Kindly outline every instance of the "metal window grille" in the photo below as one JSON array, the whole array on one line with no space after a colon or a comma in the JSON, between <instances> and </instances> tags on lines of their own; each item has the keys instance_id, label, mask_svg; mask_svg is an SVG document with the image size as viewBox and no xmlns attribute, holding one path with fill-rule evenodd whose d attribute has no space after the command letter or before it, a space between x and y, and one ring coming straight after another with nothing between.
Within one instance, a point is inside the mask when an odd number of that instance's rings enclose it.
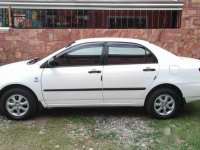
<instances>
[{"instance_id":1,"label":"metal window grille","mask_svg":"<svg viewBox=\"0 0 200 150\"><path fill-rule=\"evenodd\" d=\"M181 28L181 16L182 10L58 10L42 9L38 10L12 9L12 22L13 28L31 29L32 28L75 28L80 29L85 28L89 28L122 29L143 29L176 28ZM8 9L0 9L0 25L4 26L8 26Z\"/></svg>"},{"instance_id":2,"label":"metal window grille","mask_svg":"<svg viewBox=\"0 0 200 150\"><path fill-rule=\"evenodd\" d=\"M8 9L3 9L5 8L1 9L0 10L0 27L7 27L9 23L8 14Z\"/></svg>"}]
</instances>

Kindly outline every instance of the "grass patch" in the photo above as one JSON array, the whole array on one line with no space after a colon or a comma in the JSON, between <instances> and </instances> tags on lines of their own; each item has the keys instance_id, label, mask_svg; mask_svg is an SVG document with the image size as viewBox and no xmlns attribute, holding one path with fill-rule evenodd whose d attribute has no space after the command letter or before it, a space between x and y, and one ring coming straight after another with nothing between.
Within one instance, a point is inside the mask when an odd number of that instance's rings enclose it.
<instances>
[{"instance_id":1,"label":"grass patch","mask_svg":"<svg viewBox=\"0 0 200 150\"><path fill-rule=\"evenodd\" d=\"M80 115L76 114L74 115L70 115L68 118L69 121L76 124L80 124L84 125L93 124L95 123L95 120L91 117L86 116L88 115Z\"/></svg>"},{"instance_id":2,"label":"grass patch","mask_svg":"<svg viewBox=\"0 0 200 150\"><path fill-rule=\"evenodd\" d=\"M184 107L181 110L181 111L178 116L172 119L164 120L159 120L153 119L151 125L151 126L157 130L153 133L152 138L157 142L159 138L159 143L163 143L161 144L154 144L153 147L155 147L155 146L159 149L165 149L163 148L172 149L187 149L198 150L200 146L200 102L195 102L197 103L188 104Z\"/></svg>"},{"instance_id":3,"label":"grass patch","mask_svg":"<svg viewBox=\"0 0 200 150\"><path fill-rule=\"evenodd\" d=\"M197 103L188 104L180 110L181 111L177 117L172 119L164 120L150 119L142 110L141 114L137 109L137 115L133 114L132 109L125 109L119 112L113 108L108 109L105 113L101 111L99 112L92 113L91 110L82 112L72 111L57 111L59 112L53 110L45 112L36 118L28 121L12 121L8 123L4 119L0 124L0 149L5 150L10 149L17 150L30 149L28 150L42 149L46 149L50 150L57 149L101 149L110 150L125 149L130 150L139 149L143 150L166 149L173 150L177 149L184 150L198 150L200 146L200 102L195 102ZM126 115L128 120L135 117L144 122L148 122L148 126L154 131L148 133L135 131L135 128L132 128L131 123L127 122L126 128L129 128L133 130L136 138L128 147L124 147L124 145L119 145L119 135L111 129L105 132L104 132L103 128L97 128L97 123L96 116L100 124L107 126L113 117L114 115L116 119L122 118ZM137 122L136 125L143 126Z\"/></svg>"},{"instance_id":4,"label":"grass patch","mask_svg":"<svg viewBox=\"0 0 200 150\"><path fill-rule=\"evenodd\" d=\"M101 133L97 131L93 131L93 133L92 137L96 139L110 140L115 140L119 139L117 138L117 134L115 132L111 131L107 133Z\"/></svg>"}]
</instances>

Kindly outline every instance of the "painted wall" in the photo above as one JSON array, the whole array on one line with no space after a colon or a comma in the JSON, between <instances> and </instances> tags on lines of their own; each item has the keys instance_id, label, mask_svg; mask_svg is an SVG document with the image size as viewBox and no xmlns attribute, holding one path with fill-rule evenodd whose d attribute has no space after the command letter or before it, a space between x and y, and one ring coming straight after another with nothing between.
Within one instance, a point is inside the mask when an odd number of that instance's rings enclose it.
<instances>
[{"instance_id":1,"label":"painted wall","mask_svg":"<svg viewBox=\"0 0 200 150\"><path fill-rule=\"evenodd\" d=\"M178 55L183 56L196 58L200 58L200 0L185 0L184 9L182 15L182 27L179 29L127 29L120 30L110 29L12 29L8 32L4 31L0 31L0 64L10 63L12 62L29 59L35 57L43 57L72 42L76 40L84 38L99 37L125 37L142 39L147 40L164 48Z\"/></svg>"}]
</instances>

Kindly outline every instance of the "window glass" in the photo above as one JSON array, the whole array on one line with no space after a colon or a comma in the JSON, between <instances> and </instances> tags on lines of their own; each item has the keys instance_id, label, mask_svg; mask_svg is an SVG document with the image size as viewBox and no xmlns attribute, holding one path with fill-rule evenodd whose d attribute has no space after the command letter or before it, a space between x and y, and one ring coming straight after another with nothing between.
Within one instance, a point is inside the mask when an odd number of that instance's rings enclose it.
<instances>
[{"instance_id":1,"label":"window glass","mask_svg":"<svg viewBox=\"0 0 200 150\"><path fill-rule=\"evenodd\" d=\"M86 46L88 47L81 48L74 51L68 52L57 58L56 59L57 66L76 66L93 65L99 65L100 61L100 57L102 52L102 46Z\"/></svg>"},{"instance_id":2,"label":"window glass","mask_svg":"<svg viewBox=\"0 0 200 150\"><path fill-rule=\"evenodd\" d=\"M108 64L141 64L145 63L145 49L144 49L140 47L131 46L123 45L115 45L117 46L113 45L115 46L111 46L109 47L108 60Z\"/></svg>"},{"instance_id":3,"label":"window glass","mask_svg":"<svg viewBox=\"0 0 200 150\"><path fill-rule=\"evenodd\" d=\"M98 46L100 47L88 47L74 51L67 54L67 55L71 55L71 56L75 55L88 56L100 56L102 51L102 47Z\"/></svg>"},{"instance_id":4,"label":"window glass","mask_svg":"<svg viewBox=\"0 0 200 150\"><path fill-rule=\"evenodd\" d=\"M156 63L158 62L156 57L149 51L142 47L140 47L132 45L127 45L119 44L117 45L111 45L109 48L108 56L108 60L107 63L110 64L139 64L152 63Z\"/></svg>"},{"instance_id":5,"label":"window glass","mask_svg":"<svg viewBox=\"0 0 200 150\"><path fill-rule=\"evenodd\" d=\"M146 63L157 63L158 62L156 57L151 53L148 51L146 51Z\"/></svg>"}]
</instances>

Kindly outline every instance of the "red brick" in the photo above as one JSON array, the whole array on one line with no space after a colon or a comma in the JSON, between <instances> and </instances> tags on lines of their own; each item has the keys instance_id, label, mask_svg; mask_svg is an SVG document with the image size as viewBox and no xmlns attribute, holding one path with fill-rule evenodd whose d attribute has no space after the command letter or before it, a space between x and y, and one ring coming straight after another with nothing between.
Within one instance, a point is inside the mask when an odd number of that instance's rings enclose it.
<instances>
[{"instance_id":1,"label":"red brick","mask_svg":"<svg viewBox=\"0 0 200 150\"><path fill-rule=\"evenodd\" d=\"M6 53L0 52L0 63L5 62L7 58L7 57Z\"/></svg>"},{"instance_id":2,"label":"red brick","mask_svg":"<svg viewBox=\"0 0 200 150\"><path fill-rule=\"evenodd\" d=\"M30 59L34 57L44 57L53 52L76 40L85 38L104 37L125 37L142 39L147 40L172 52L178 55L192 57L196 58L200 58L200 43L199 45L200 37L200 0L185 0L184 8L182 14L182 25L180 29L125 29L121 30L115 29L29 29L23 29L18 30L16 29L12 29L7 32L0 32L0 63L7 63L26 59Z\"/></svg>"},{"instance_id":3,"label":"red brick","mask_svg":"<svg viewBox=\"0 0 200 150\"><path fill-rule=\"evenodd\" d=\"M152 33L148 35L148 39L152 39L149 41L153 41L157 42L161 41L161 37L163 36L164 32L163 30L152 30Z\"/></svg>"},{"instance_id":4,"label":"red brick","mask_svg":"<svg viewBox=\"0 0 200 150\"><path fill-rule=\"evenodd\" d=\"M39 32L37 35L37 40L44 41L53 41L53 36L54 38L53 32L55 31L51 30L53 31L49 30L42 30L42 32Z\"/></svg>"},{"instance_id":5,"label":"red brick","mask_svg":"<svg viewBox=\"0 0 200 150\"><path fill-rule=\"evenodd\" d=\"M194 25L200 25L200 19L194 19L193 22Z\"/></svg>"},{"instance_id":6,"label":"red brick","mask_svg":"<svg viewBox=\"0 0 200 150\"><path fill-rule=\"evenodd\" d=\"M200 4L200 1L198 0L191 0L191 3ZM187 1L188 0L186 0L186 1Z\"/></svg>"},{"instance_id":7,"label":"red brick","mask_svg":"<svg viewBox=\"0 0 200 150\"><path fill-rule=\"evenodd\" d=\"M71 36L71 31L69 30L56 29L58 30L54 30L54 40L58 41L59 40L64 40L70 38L71 38L72 34Z\"/></svg>"},{"instance_id":8,"label":"red brick","mask_svg":"<svg viewBox=\"0 0 200 150\"><path fill-rule=\"evenodd\" d=\"M188 9L187 11L186 9L186 14L189 16L193 15L191 16L197 15L198 11L199 10L192 9Z\"/></svg>"},{"instance_id":9,"label":"red brick","mask_svg":"<svg viewBox=\"0 0 200 150\"><path fill-rule=\"evenodd\" d=\"M17 30L20 34L21 35L21 39L24 40L37 40L37 30L35 29L27 30L29 29L25 29L23 30Z\"/></svg>"},{"instance_id":10,"label":"red brick","mask_svg":"<svg viewBox=\"0 0 200 150\"><path fill-rule=\"evenodd\" d=\"M13 41L17 40L21 40L21 37L19 36L7 35L5 36L5 40L9 40Z\"/></svg>"},{"instance_id":11,"label":"red brick","mask_svg":"<svg viewBox=\"0 0 200 150\"><path fill-rule=\"evenodd\" d=\"M43 41L30 40L29 43L30 45L41 46L41 47L45 47L45 42Z\"/></svg>"},{"instance_id":12,"label":"red brick","mask_svg":"<svg viewBox=\"0 0 200 150\"><path fill-rule=\"evenodd\" d=\"M46 45L46 46L48 50L47 52L53 52L57 50L62 48L63 46L63 42L61 41L55 41L51 42L47 42ZM67 46L67 43L66 44Z\"/></svg>"},{"instance_id":13,"label":"red brick","mask_svg":"<svg viewBox=\"0 0 200 150\"><path fill-rule=\"evenodd\" d=\"M190 7L190 4L191 0L185 0L184 5L185 9L186 8Z\"/></svg>"},{"instance_id":14,"label":"red brick","mask_svg":"<svg viewBox=\"0 0 200 150\"><path fill-rule=\"evenodd\" d=\"M21 52L17 52L16 51L15 56L17 59L21 59L22 57L22 53Z\"/></svg>"},{"instance_id":15,"label":"red brick","mask_svg":"<svg viewBox=\"0 0 200 150\"><path fill-rule=\"evenodd\" d=\"M4 35L0 33L0 41L5 40L5 36Z\"/></svg>"}]
</instances>

